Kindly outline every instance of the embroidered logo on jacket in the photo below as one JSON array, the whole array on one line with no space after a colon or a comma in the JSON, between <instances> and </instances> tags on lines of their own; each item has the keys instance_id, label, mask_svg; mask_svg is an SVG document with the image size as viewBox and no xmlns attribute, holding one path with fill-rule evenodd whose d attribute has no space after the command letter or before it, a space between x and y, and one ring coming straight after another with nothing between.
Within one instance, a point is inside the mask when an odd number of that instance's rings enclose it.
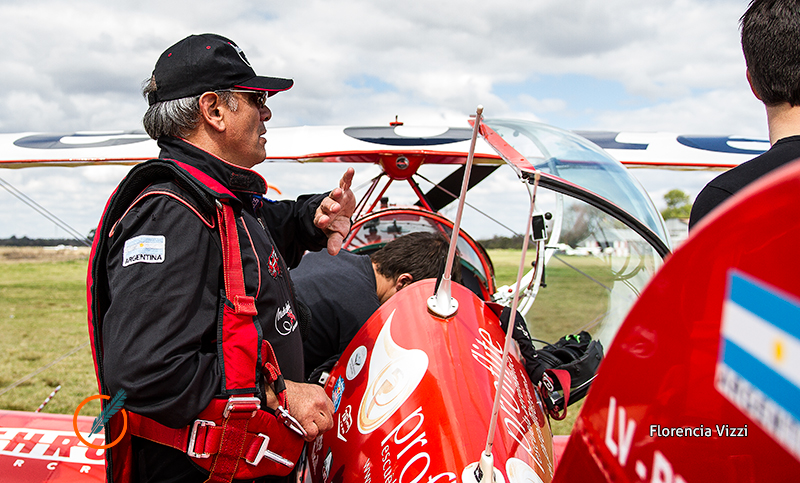
<instances>
[{"instance_id":1,"label":"embroidered logo on jacket","mask_svg":"<svg viewBox=\"0 0 800 483\"><path fill-rule=\"evenodd\" d=\"M278 333L284 336L288 335L297 328L298 323L296 318L292 311L291 304L287 301L285 305L277 310L275 318L275 326Z\"/></svg>"},{"instance_id":2,"label":"embroidered logo on jacket","mask_svg":"<svg viewBox=\"0 0 800 483\"><path fill-rule=\"evenodd\" d=\"M126 241L124 245L123 254L123 267L138 263L163 263L165 259L165 237L162 235L140 235Z\"/></svg>"},{"instance_id":3,"label":"embroidered logo on jacket","mask_svg":"<svg viewBox=\"0 0 800 483\"><path fill-rule=\"evenodd\" d=\"M270 256L268 260L268 270L271 275L276 279L280 274L280 269L279 260L276 252L274 247Z\"/></svg>"}]
</instances>

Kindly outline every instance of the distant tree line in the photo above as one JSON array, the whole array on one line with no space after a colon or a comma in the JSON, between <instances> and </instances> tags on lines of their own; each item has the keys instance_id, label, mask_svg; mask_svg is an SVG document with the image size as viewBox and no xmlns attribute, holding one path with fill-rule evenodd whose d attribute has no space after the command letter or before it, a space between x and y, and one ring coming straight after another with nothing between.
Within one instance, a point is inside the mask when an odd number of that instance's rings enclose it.
<instances>
[{"instance_id":1,"label":"distant tree line","mask_svg":"<svg viewBox=\"0 0 800 483\"><path fill-rule=\"evenodd\" d=\"M665 220L672 218L688 219L690 216L692 205L690 200L690 196L681 190L677 189L672 189L664 195L664 199L668 207L660 212Z\"/></svg>"},{"instance_id":2,"label":"distant tree line","mask_svg":"<svg viewBox=\"0 0 800 483\"><path fill-rule=\"evenodd\" d=\"M492 239L478 240L478 242L486 249L521 249L523 244L523 235L516 235L512 237L503 237L495 235Z\"/></svg>"},{"instance_id":3,"label":"distant tree line","mask_svg":"<svg viewBox=\"0 0 800 483\"><path fill-rule=\"evenodd\" d=\"M18 247L29 246L35 246L39 247L44 246L56 246L60 245L71 246L84 246L83 244L73 238L65 239L32 239L27 237L27 236L19 238L12 236L10 238L0 239L0 246L14 246Z\"/></svg>"}]
</instances>

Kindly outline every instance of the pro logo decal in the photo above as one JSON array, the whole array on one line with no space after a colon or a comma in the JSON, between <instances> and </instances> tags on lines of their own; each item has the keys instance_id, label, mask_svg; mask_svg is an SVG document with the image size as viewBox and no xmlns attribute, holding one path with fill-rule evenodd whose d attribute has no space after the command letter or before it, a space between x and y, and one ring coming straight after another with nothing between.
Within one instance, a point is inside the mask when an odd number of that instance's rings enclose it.
<instances>
[{"instance_id":1,"label":"pro logo decal","mask_svg":"<svg viewBox=\"0 0 800 483\"><path fill-rule=\"evenodd\" d=\"M429 361L427 354L420 349L407 349L400 346L392 339L391 332L392 320L395 312L392 312L376 339L368 369L368 380L366 389L358 411L357 424L359 431L363 434L369 434L380 426L392 416L415 390L421 381L427 370Z\"/></svg>"},{"instance_id":2,"label":"pro logo decal","mask_svg":"<svg viewBox=\"0 0 800 483\"><path fill-rule=\"evenodd\" d=\"M334 387L331 398L334 405L334 412L338 410L344 390L345 385L342 377L339 377Z\"/></svg>"},{"instance_id":3,"label":"pro logo decal","mask_svg":"<svg viewBox=\"0 0 800 483\"><path fill-rule=\"evenodd\" d=\"M165 259L165 237L162 235L140 235L126 241L124 245L123 254L123 268L136 263L163 263Z\"/></svg>"}]
</instances>

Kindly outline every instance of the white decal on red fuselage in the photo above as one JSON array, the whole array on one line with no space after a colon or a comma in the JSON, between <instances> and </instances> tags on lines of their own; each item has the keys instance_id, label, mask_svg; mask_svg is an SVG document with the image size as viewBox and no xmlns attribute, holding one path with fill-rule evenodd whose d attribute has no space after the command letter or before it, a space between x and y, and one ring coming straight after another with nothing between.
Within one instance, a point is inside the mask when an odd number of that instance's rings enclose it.
<instances>
[{"instance_id":1,"label":"white decal on red fuselage","mask_svg":"<svg viewBox=\"0 0 800 483\"><path fill-rule=\"evenodd\" d=\"M506 369L502 387L498 388L499 377L502 364L502 357L503 349L498 342L494 341L488 331L482 328L478 328L480 335L472 345L472 355L474 359L494 376L494 386L496 391L501 391L500 406L503 416L503 425L508 436L514 439L529 456L542 472L552 476L553 472L553 464L547 453L542 451L537 442L544 442L544 437L540 426L544 423L539 421L534 407L537 403L535 397L530 392L527 384L520 383L513 365L510 360Z\"/></svg>"},{"instance_id":2,"label":"white decal on red fuselage","mask_svg":"<svg viewBox=\"0 0 800 483\"><path fill-rule=\"evenodd\" d=\"M71 431L57 431L21 428L0 428L0 455L4 455L25 458L92 465L101 465L105 463L103 450L89 448L79 440L75 433ZM101 445L105 443L104 436L96 435L90 442L96 445ZM88 442L88 433L82 435Z\"/></svg>"}]
</instances>

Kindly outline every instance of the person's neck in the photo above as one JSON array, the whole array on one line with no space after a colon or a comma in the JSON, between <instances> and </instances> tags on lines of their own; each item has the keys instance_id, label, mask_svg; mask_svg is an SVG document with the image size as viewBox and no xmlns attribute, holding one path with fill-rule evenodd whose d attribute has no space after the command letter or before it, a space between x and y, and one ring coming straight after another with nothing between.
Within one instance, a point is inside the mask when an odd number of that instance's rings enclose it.
<instances>
[{"instance_id":1,"label":"person's neck","mask_svg":"<svg viewBox=\"0 0 800 483\"><path fill-rule=\"evenodd\" d=\"M392 292L391 290L394 286L394 282L381 274L378 269L375 263L372 263L373 270L375 275L376 285L376 292L381 305L382 304L391 297Z\"/></svg>"},{"instance_id":2,"label":"person's neck","mask_svg":"<svg viewBox=\"0 0 800 483\"><path fill-rule=\"evenodd\" d=\"M773 145L779 140L791 136L800 135L800 106L792 106L788 103L783 103L773 106L766 106L770 144Z\"/></svg>"}]
</instances>

